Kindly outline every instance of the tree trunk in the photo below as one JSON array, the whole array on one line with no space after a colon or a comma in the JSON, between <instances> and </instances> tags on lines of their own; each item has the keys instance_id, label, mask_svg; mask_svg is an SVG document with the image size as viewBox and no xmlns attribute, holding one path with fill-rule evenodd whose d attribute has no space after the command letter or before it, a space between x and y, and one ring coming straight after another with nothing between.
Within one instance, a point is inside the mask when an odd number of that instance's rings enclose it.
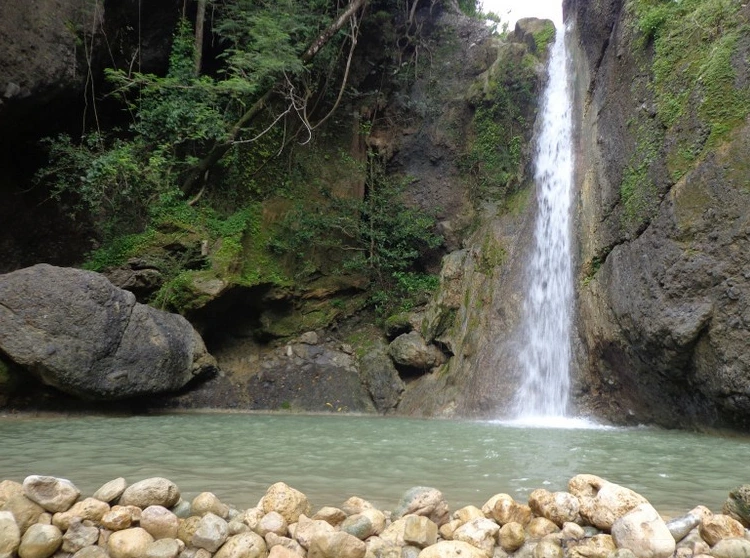
<instances>
[{"instance_id":1,"label":"tree trunk","mask_svg":"<svg viewBox=\"0 0 750 558\"><path fill-rule=\"evenodd\" d=\"M200 75L202 64L202 59L204 36L204 25L207 0L197 0L198 4L195 22L195 41L194 45L195 67L195 74L196 76Z\"/></svg>"},{"instance_id":2,"label":"tree trunk","mask_svg":"<svg viewBox=\"0 0 750 558\"><path fill-rule=\"evenodd\" d=\"M207 172L227 153L242 130L251 123L257 117L273 96L273 88L271 88L248 109L233 126L229 133L229 137L225 141L215 144L208 153L189 173L183 185L183 191L187 193L193 190L200 180L204 180ZM347 22L361 8L366 4L368 0L351 0L346 9L310 46L300 57L303 63L309 63L327 43Z\"/></svg>"}]
</instances>

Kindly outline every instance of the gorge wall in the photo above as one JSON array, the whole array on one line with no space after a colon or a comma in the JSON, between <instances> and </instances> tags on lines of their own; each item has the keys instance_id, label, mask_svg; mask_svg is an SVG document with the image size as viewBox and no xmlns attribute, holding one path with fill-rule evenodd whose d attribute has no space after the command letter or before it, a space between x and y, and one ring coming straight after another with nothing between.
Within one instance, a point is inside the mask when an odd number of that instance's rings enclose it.
<instances>
[{"instance_id":1,"label":"gorge wall","mask_svg":"<svg viewBox=\"0 0 750 558\"><path fill-rule=\"evenodd\" d=\"M750 158L749 28L750 6L724 1L668 3L639 0L566 0L564 8L579 50L576 87L579 128L577 142L579 201L576 213L579 261L577 365L580 373L575 394L581 408L619 423L654 422L668 426L725 426L745 428L750 424L750 174L747 162Z\"/></svg>"}]
</instances>

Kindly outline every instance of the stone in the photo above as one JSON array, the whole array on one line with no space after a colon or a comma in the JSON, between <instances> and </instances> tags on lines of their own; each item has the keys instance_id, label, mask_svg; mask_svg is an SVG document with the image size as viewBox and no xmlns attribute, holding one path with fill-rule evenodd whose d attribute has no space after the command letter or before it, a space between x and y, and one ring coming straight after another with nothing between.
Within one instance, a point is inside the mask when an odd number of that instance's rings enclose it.
<instances>
[{"instance_id":1,"label":"stone","mask_svg":"<svg viewBox=\"0 0 750 558\"><path fill-rule=\"evenodd\" d=\"M563 524L561 535L563 540L574 539L580 539L584 538L585 534L584 528L575 523L568 522Z\"/></svg>"},{"instance_id":2,"label":"stone","mask_svg":"<svg viewBox=\"0 0 750 558\"><path fill-rule=\"evenodd\" d=\"M610 554L616 550L616 546L611 536L604 534L600 534L586 539L568 544L566 554L567 558L608 558Z\"/></svg>"},{"instance_id":3,"label":"stone","mask_svg":"<svg viewBox=\"0 0 750 558\"><path fill-rule=\"evenodd\" d=\"M304 556L304 554L300 554L293 551L281 545L278 545L271 548L267 558L300 558Z\"/></svg>"},{"instance_id":4,"label":"stone","mask_svg":"<svg viewBox=\"0 0 750 558\"><path fill-rule=\"evenodd\" d=\"M178 529L177 538L185 543L185 544L190 545L201 518L197 516L192 516L182 521L181 521Z\"/></svg>"},{"instance_id":5,"label":"stone","mask_svg":"<svg viewBox=\"0 0 750 558\"><path fill-rule=\"evenodd\" d=\"M701 537L712 547L721 540L728 538L740 538L744 536L745 530L742 524L735 519L727 515L720 514L716 514L711 517L702 521L699 530Z\"/></svg>"},{"instance_id":6,"label":"stone","mask_svg":"<svg viewBox=\"0 0 750 558\"><path fill-rule=\"evenodd\" d=\"M52 518L52 524L56 526L63 531L67 530L71 522L75 518L79 518L82 520L88 520L99 523L105 514L110 511L109 505L103 501L93 498L87 498L76 503L66 511L57 513Z\"/></svg>"},{"instance_id":7,"label":"stone","mask_svg":"<svg viewBox=\"0 0 750 558\"><path fill-rule=\"evenodd\" d=\"M454 512L452 517L459 520L462 524L477 518L484 518L485 516L481 509L470 505L471 506L466 506Z\"/></svg>"},{"instance_id":8,"label":"stone","mask_svg":"<svg viewBox=\"0 0 750 558\"><path fill-rule=\"evenodd\" d=\"M208 512L200 518L191 540L191 544L196 547L205 549L212 553L216 552L224 543L228 537L228 527L227 522L220 517L210 512Z\"/></svg>"},{"instance_id":9,"label":"stone","mask_svg":"<svg viewBox=\"0 0 750 558\"><path fill-rule=\"evenodd\" d=\"M140 526L148 532L155 540L166 539L176 539L180 523L179 518L169 510L162 506L157 505L153 505L144 509L141 515Z\"/></svg>"},{"instance_id":10,"label":"stone","mask_svg":"<svg viewBox=\"0 0 750 558\"><path fill-rule=\"evenodd\" d=\"M97 546L91 545L93 546L88 546L81 549L71 556L73 558L111 558L108 552L104 548Z\"/></svg>"},{"instance_id":11,"label":"stone","mask_svg":"<svg viewBox=\"0 0 750 558\"><path fill-rule=\"evenodd\" d=\"M180 498L176 504L169 509L179 518L182 519L186 519L191 516L191 507L190 503Z\"/></svg>"},{"instance_id":12,"label":"stone","mask_svg":"<svg viewBox=\"0 0 750 558\"><path fill-rule=\"evenodd\" d=\"M61 547L63 539L63 535L60 529L53 525L46 525L36 524L29 527L22 537L18 552L19 558L47 558L53 554Z\"/></svg>"},{"instance_id":13,"label":"stone","mask_svg":"<svg viewBox=\"0 0 750 558\"><path fill-rule=\"evenodd\" d=\"M428 345L422 337L416 330L399 336L390 343L388 350L389 354L395 363L402 366L427 371L439 366L445 362L445 355L435 345Z\"/></svg>"},{"instance_id":14,"label":"stone","mask_svg":"<svg viewBox=\"0 0 750 558\"><path fill-rule=\"evenodd\" d=\"M517 522L510 522L503 525L500 529L498 535L498 541L503 550L509 553L512 553L519 549L526 542L526 534L523 526Z\"/></svg>"},{"instance_id":15,"label":"stone","mask_svg":"<svg viewBox=\"0 0 750 558\"><path fill-rule=\"evenodd\" d=\"M272 532L280 536L286 536L288 532L288 526L287 522L282 515L274 511L272 511L264 515L264 516L260 521L256 532L262 537L263 537L270 532Z\"/></svg>"},{"instance_id":16,"label":"stone","mask_svg":"<svg viewBox=\"0 0 750 558\"><path fill-rule=\"evenodd\" d=\"M80 496L80 491L68 480L49 476L31 475L24 479L23 486L25 496L46 510L53 513L67 511Z\"/></svg>"},{"instance_id":17,"label":"stone","mask_svg":"<svg viewBox=\"0 0 750 558\"><path fill-rule=\"evenodd\" d=\"M281 537L272 532L265 535L265 541L268 548L270 549L276 546L282 546L286 549L300 556L305 556L306 550L296 541L288 537Z\"/></svg>"},{"instance_id":18,"label":"stone","mask_svg":"<svg viewBox=\"0 0 750 558\"><path fill-rule=\"evenodd\" d=\"M750 541L745 538L726 538L716 543L710 551L711 556L715 558L750 558Z\"/></svg>"},{"instance_id":19,"label":"stone","mask_svg":"<svg viewBox=\"0 0 750 558\"><path fill-rule=\"evenodd\" d=\"M349 534L341 531L321 533L313 537L310 543L308 550L307 558L364 558L366 551L366 546L364 542Z\"/></svg>"},{"instance_id":20,"label":"stone","mask_svg":"<svg viewBox=\"0 0 750 558\"><path fill-rule=\"evenodd\" d=\"M491 554L495 545L496 536L500 528L498 524L493 521L483 517L469 521L454 531L453 536L453 540L466 542L480 549L489 555Z\"/></svg>"},{"instance_id":21,"label":"stone","mask_svg":"<svg viewBox=\"0 0 750 558\"><path fill-rule=\"evenodd\" d=\"M97 543L99 539L99 529L88 522L84 523L79 520L74 520L71 524L63 536L62 552L74 553L83 548Z\"/></svg>"},{"instance_id":22,"label":"stone","mask_svg":"<svg viewBox=\"0 0 750 558\"><path fill-rule=\"evenodd\" d=\"M193 515L203 515L210 512L226 520L229 514L229 508L226 504L222 503L216 495L210 492L202 492L195 497L191 504L191 510Z\"/></svg>"},{"instance_id":23,"label":"stone","mask_svg":"<svg viewBox=\"0 0 750 558\"><path fill-rule=\"evenodd\" d=\"M530 537L537 538L541 538L547 535L559 532L560 528L553 522L545 517L534 517L526 527Z\"/></svg>"},{"instance_id":24,"label":"stone","mask_svg":"<svg viewBox=\"0 0 750 558\"><path fill-rule=\"evenodd\" d=\"M750 484L745 484L733 489L729 494L728 498L725 503L722 510L723 514L731 517L743 524L746 528L750 527Z\"/></svg>"},{"instance_id":25,"label":"stone","mask_svg":"<svg viewBox=\"0 0 750 558\"><path fill-rule=\"evenodd\" d=\"M7 511L0 511L0 556L5 557L10 557L16 552L21 542L21 532L12 513Z\"/></svg>"},{"instance_id":26,"label":"stone","mask_svg":"<svg viewBox=\"0 0 750 558\"><path fill-rule=\"evenodd\" d=\"M689 513L684 516L672 519L665 523L675 541L678 542L684 538L696 527L700 525L702 518L691 513Z\"/></svg>"},{"instance_id":27,"label":"stone","mask_svg":"<svg viewBox=\"0 0 750 558\"><path fill-rule=\"evenodd\" d=\"M449 509L448 505L440 491L434 488L426 487L413 487L405 492L401 499L392 513L392 518L397 519L409 514L421 515L429 518L439 526L448 521L449 517Z\"/></svg>"},{"instance_id":28,"label":"stone","mask_svg":"<svg viewBox=\"0 0 750 558\"><path fill-rule=\"evenodd\" d=\"M340 526L341 530L355 536L361 540L364 540L372 536L379 535L385 529L386 523L386 518L384 513L374 508L363 509L361 513L353 515L346 519Z\"/></svg>"},{"instance_id":29,"label":"stone","mask_svg":"<svg viewBox=\"0 0 750 558\"><path fill-rule=\"evenodd\" d=\"M180 545L177 540L170 538L165 538L149 543L146 548L143 558L176 558L180 552Z\"/></svg>"},{"instance_id":30,"label":"stone","mask_svg":"<svg viewBox=\"0 0 750 558\"><path fill-rule=\"evenodd\" d=\"M282 482L270 486L261 501L259 507L266 513L275 511L282 515L288 523L292 523L297 522L301 514L309 516L311 508L310 504L306 496L301 492L289 486Z\"/></svg>"},{"instance_id":31,"label":"stone","mask_svg":"<svg viewBox=\"0 0 750 558\"><path fill-rule=\"evenodd\" d=\"M45 512L43 508L25 496L23 486L19 483L7 480L0 482L0 511L7 511L12 513L22 533L26 531L30 525L37 523L41 516Z\"/></svg>"},{"instance_id":32,"label":"stone","mask_svg":"<svg viewBox=\"0 0 750 558\"><path fill-rule=\"evenodd\" d=\"M543 489L537 489L532 492L529 497L529 506L536 515L547 518L556 524L561 527L566 522L575 522L579 517L579 503L578 498L567 492L557 492L553 493Z\"/></svg>"},{"instance_id":33,"label":"stone","mask_svg":"<svg viewBox=\"0 0 750 558\"><path fill-rule=\"evenodd\" d=\"M381 534L380 537L388 546L402 547L406 545L406 543L404 539L407 521L405 517L392 522Z\"/></svg>"},{"instance_id":34,"label":"stone","mask_svg":"<svg viewBox=\"0 0 750 558\"><path fill-rule=\"evenodd\" d=\"M142 480L131 485L124 491L120 498L119 505L129 505L136 506L142 509L155 505L162 506L168 508L176 504L180 497L180 492L176 484L165 478L161 477L154 477Z\"/></svg>"},{"instance_id":35,"label":"stone","mask_svg":"<svg viewBox=\"0 0 750 558\"><path fill-rule=\"evenodd\" d=\"M506 494L500 494L493 497L484 507L492 505L489 514L500 526L510 522L517 522L524 526L528 525L532 518L532 513L529 506L518 503L510 496Z\"/></svg>"},{"instance_id":36,"label":"stone","mask_svg":"<svg viewBox=\"0 0 750 558\"><path fill-rule=\"evenodd\" d=\"M406 386L388 353L388 348L384 341L376 340L359 360L359 372L363 382L371 396L378 412L384 414L394 409L399 402Z\"/></svg>"},{"instance_id":37,"label":"stone","mask_svg":"<svg viewBox=\"0 0 750 558\"><path fill-rule=\"evenodd\" d=\"M532 552L533 558L563 558L563 547L556 541L547 539L543 539L535 546Z\"/></svg>"},{"instance_id":38,"label":"stone","mask_svg":"<svg viewBox=\"0 0 750 558\"><path fill-rule=\"evenodd\" d=\"M262 509L258 508L250 508L244 511L238 519L248 526L251 530L256 531L261 520L265 513Z\"/></svg>"},{"instance_id":39,"label":"stone","mask_svg":"<svg viewBox=\"0 0 750 558\"><path fill-rule=\"evenodd\" d=\"M127 481L122 477L120 477L107 482L94 492L92 497L104 502L111 503L118 499L120 497L127 487Z\"/></svg>"},{"instance_id":40,"label":"stone","mask_svg":"<svg viewBox=\"0 0 750 558\"><path fill-rule=\"evenodd\" d=\"M267 554L267 545L263 538L254 532L247 532L229 537L214 556L214 558L265 558Z\"/></svg>"},{"instance_id":41,"label":"stone","mask_svg":"<svg viewBox=\"0 0 750 558\"><path fill-rule=\"evenodd\" d=\"M331 525L324 521L320 520L313 520L302 514L300 516L293 533L293 538L304 548L309 550L312 539L319 535L324 535L336 531Z\"/></svg>"},{"instance_id":42,"label":"stone","mask_svg":"<svg viewBox=\"0 0 750 558\"><path fill-rule=\"evenodd\" d=\"M441 541L436 544L426 548L419 554L419 558L487 558L487 554L478 548L468 543L461 541Z\"/></svg>"},{"instance_id":43,"label":"stone","mask_svg":"<svg viewBox=\"0 0 750 558\"><path fill-rule=\"evenodd\" d=\"M130 527L132 523L132 515L129 509L121 506L116 509L112 509L102 517L100 522L103 527L112 531L116 531L126 529Z\"/></svg>"},{"instance_id":44,"label":"stone","mask_svg":"<svg viewBox=\"0 0 750 558\"><path fill-rule=\"evenodd\" d=\"M109 537L107 548L111 558L143 558L150 544L154 542L153 538L146 530L139 527L135 527L115 532Z\"/></svg>"},{"instance_id":45,"label":"stone","mask_svg":"<svg viewBox=\"0 0 750 558\"><path fill-rule=\"evenodd\" d=\"M615 521L639 505L649 503L644 497L629 489L608 481L594 475L583 474L573 477L568 484L569 492L578 498L580 506L579 510L581 517L592 525L600 529L609 530Z\"/></svg>"},{"instance_id":46,"label":"stone","mask_svg":"<svg viewBox=\"0 0 750 558\"><path fill-rule=\"evenodd\" d=\"M367 509L372 509L373 505L369 502L359 497L354 496L347 499L342 505L342 510L345 514L350 515L358 514Z\"/></svg>"},{"instance_id":47,"label":"stone","mask_svg":"<svg viewBox=\"0 0 750 558\"><path fill-rule=\"evenodd\" d=\"M347 517L347 514L341 509L334 507L327 506L322 508L312 516L312 519L325 521L335 527L340 525Z\"/></svg>"},{"instance_id":48,"label":"stone","mask_svg":"<svg viewBox=\"0 0 750 558\"><path fill-rule=\"evenodd\" d=\"M137 303L133 294L114 286L102 275L90 271L40 264L0 276L0 350L23 369L32 370L44 383L75 396L91 399L119 399L159 393L179 389L201 372L215 369L215 361L207 352L201 338L185 318Z\"/></svg>"},{"instance_id":49,"label":"stone","mask_svg":"<svg viewBox=\"0 0 750 558\"><path fill-rule=\"evenodd\" d=\"M675 552L676 544L666 524L655 509L649 504L641 504L615 521L611 529L612 538L618 548L626 548L632 551L637 558L668 558Z\"/></svg>"},{"instance_id":50,"label":"stone","mask_svg":"<svg viewBox=\"0 0 750 558\"><path fill-rule=\"evenodd\" d=\"M441 537L446 540L451 540L456 529L464 523L458 519L453 519L444 524L440 526L438 531Z\"/></svg>"},{"instance_id":51,"label":"stone","mask_svg":"<svg viewBox=\"0 0 750 558\"><path fill-rule=\"evenodd\" d=\"M437 540L438 526L427 517L414 515L409 515L405 517L405 526L403 534L403 541L407 544L422 548L435 544Z\"/></svg>"}]
</instances>

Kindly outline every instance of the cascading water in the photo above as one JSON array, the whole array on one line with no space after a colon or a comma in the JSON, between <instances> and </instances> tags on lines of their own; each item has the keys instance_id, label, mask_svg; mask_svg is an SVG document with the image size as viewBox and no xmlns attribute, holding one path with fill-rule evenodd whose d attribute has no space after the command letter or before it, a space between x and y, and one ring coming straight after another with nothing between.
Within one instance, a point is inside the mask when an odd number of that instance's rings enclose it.
<instances>
[{"instance_id":1,"label":"cascading water","mask_svg":"<svg viewBox=\"0 0 750 558\"><path fill-rule=\"evenodd\" d=\"M528 269L528 289L524 306L523 349L520 355L521 385L516 397L515 411L518 418L527 419L534 417L565 417L568 405L570 378L572 309L574 292L571 256L571 233L570 213L572 197L573 158L572 153L572 94L570 84L568 55L564 29L556 35L549 62L549 77L541 107L541 126L538 133L535 157L535 180L537 189L538 211L535 233L535 245Z\"/></svg>"}]
</instances>

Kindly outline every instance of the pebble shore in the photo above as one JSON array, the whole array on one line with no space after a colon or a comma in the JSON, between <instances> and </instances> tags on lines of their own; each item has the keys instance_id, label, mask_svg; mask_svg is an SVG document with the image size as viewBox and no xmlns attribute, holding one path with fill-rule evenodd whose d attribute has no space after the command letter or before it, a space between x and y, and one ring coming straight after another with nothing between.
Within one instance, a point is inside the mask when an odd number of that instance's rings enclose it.
<instances>
[{"instance_id":1,"label":"pebble shore","mask_svg":"<svg viewBox=\"0 0 750 558\"><path fill-rule=\"evenodd\" d=\"M415 487L407 491L392 511L380 510L361 498L351 497L337 507L327 506L314 510L304 494L281 482L272 485L254 508L239 510L206 491L189 501L182 499L179 488L167 478L155 477L130 484L123 478L113 479L87 498L67 479L31 474L22 483L6 480L0 483L0 558L487 558L706 558L750 558L750 484L733 489L719 514L699 505L681 518L664 519L647 500L634 491L593 475L581 474L570 479L567 492L532 491L527 502L518 502L506 494L496 494L480 507L468 506L452 511L438 488Z\"/></svg>"}]
</instances>

